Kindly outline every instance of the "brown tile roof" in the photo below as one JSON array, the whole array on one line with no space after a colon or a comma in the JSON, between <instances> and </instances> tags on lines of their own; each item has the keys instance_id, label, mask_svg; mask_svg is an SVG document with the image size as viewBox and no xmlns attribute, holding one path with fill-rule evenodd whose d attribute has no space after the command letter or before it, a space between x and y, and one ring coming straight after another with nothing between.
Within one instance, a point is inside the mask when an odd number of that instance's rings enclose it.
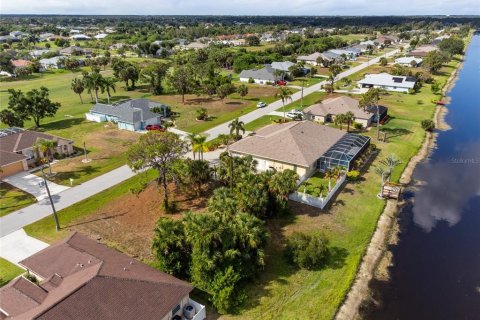
<instances>
[{"instance_id":1,"label":"brown tile roof","mask_svg":"<svg viewBox=\"0 0 480 320\"><path fill-rule=\"evenodd\" d=\"M152 268L106 246L74 232L71 237L49 247L19 263L44 279L42 283L34 290L30 288L25 295L19 298L3 288L0 291L0 297L6 297L7 304L2 309L12 316L11 319L113 319L161 319L166 315L185 297L190 293L193 288L190 284ZM15 299L22 299L28 302L20 309L13 303ZM40 292L46 292L43 297Z\"/></svg>"},{"instance_id":2,"label":"brown tile roof","mask_svg":"<svg viewBox=\"0 0 480 320\"><path fill-rule=\"evenodd\" d=\"M234 143L229 147L232 152L250 155L296 165L307 167L311 165L345 134L343 131L314 123L309 121L295 121L282 124L272 124L261 129L254 134Z\"/></svg>"},{"instance_id":3,"label":"brown tile roof","mask_svg":"<svg viewBox=\"0 0 480 320\"><path fill-rule=\"evenodd\" d=\"M23 160L27 158L25 155L21 154L17 154L17 153L0 150L0 166L4 166L13 163Z\"/></svg>"},{"instance_id":4,"label":"brown tile roof","mask_svg":"<svg viewBox=\"0 0 480 320\"><path fill-rule=\"evenodd\" d=\"M331 115L344 114L348 112L352 112L355 118L364 119L370 119L374 114L365 111L361 108L359 108L359 104L358 100L352 98L347 96L341 96L339 97L326 99L320 103L312 105L304 110L305 113L313 115L324 116Z\"/></svg>"},{"instance_id":5,"label":"brown tile roof","mask_svg":"<svg viewBox=\"0 0 480 320\"><path fill-rule=\"evenodd\" d=\"M27 67L31 65L32 63L31 61L25 60L13 60L11 61L14 67L19 68Z\"/></svg>"},{"instance_id":6,"label":"brown tile roof","mask_svg":"<svg viewBox=\"0 0 480 320\"><path fill-rule=\"evenodd\" d=\"M41 288L22 277L17 278L1 288L0 293L0 313L7 312L9 316L15 316L21 314L38 306L42 302L46 295L46 292Z\"/></svg>"},{"instance_id":7,"label":"brown tile roof","mask_svg":"<svg viewBox=\"0 0 480 320\"><path fill-rule=\"evenodd\" d=\"M71 142L71 140L40 132L26 130L0 137L0 150L2 151L15 152L30 148L37 142L40 140L52 140L61 142L66 143Z\"/></svg>"}]
</instances>

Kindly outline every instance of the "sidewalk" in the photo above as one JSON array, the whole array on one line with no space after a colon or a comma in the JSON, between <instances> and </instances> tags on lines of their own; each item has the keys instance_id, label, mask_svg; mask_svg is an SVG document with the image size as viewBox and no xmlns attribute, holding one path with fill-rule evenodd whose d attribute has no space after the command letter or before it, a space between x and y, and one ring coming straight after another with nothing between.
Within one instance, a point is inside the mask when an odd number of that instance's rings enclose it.
<instances>
[{"instance_id":1,"label":"sidewalk","mask_svg":"<svg viewBox=\"0 0 480 320\"><path fill-rule=\"evenodd\" d=\"M56 194L52 197L57 211L61 210L100 192L109 188L134 176L136 174L125 165L121 167L74 187L68 189ZM52 214L51 204L47 198L35 204L31 205L0 218L0 237L3 237L28 225Z\"/></svg>"}]
</instances>

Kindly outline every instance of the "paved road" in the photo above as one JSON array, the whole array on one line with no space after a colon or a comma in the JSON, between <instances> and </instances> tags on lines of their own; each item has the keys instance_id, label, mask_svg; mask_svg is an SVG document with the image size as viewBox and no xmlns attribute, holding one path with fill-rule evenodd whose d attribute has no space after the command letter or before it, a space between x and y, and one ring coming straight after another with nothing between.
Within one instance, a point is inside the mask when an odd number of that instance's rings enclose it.
<instances>
[{"instance_id":1,"label":"paved road","mask_svg":"<svg viewBox=\"0 0 480 320\"><path fill-rule=\"evenodd\" d=\"M257 109L247 114L240 117L239 119L245 123L245 124L253 121L263 116L267 115L276 110L282 107L283 105L281 100L276 100L278 101L273 102L266 107L265 108ZM386 56L384 55L376 58L340 73L337 77L337 81L343 78L351 75L366 68L371 65L379 62L380 58ZM228 126L228 122L217 126L204 132L208 136L207 141L215 138L220 134L229 134L230 132ZM322 85L326 84L328 81L323 81L319 83L305 88L304 89L304 97L314 92L321 90ZM289 103L297 101L301 99L301 91L292 94L292 99ZM387 57L394 55L400 51L396 49L386 54Z\"/></svg>"},{"instance_id":2,"label":"paved road","mask_svg":"<svg viewBox=\"0 0 480 320\"><path fill-rule=\"evenodd\" d=\"M113 186L135 175L127 165L121 167L86 182L82 184L68 189L53 196L56 209L61 210L89 197ZM25 226L52 214L52 210L48 199L45 199L35 204L31 205L0 218L0 237L3 237L11 233L20 229Z\"/></svg>"}]
</instances>

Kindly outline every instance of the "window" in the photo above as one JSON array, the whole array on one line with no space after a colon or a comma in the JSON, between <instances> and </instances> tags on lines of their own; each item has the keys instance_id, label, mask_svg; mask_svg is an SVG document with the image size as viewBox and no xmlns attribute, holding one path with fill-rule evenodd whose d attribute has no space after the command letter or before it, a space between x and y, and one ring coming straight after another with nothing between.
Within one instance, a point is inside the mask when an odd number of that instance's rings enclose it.
<instances>
[{"instance_id":1,"label":"window","mask_svg":"<svg viewBox=\"0 0 480 320\"><path fill-rule=\"evenodd\" d=\"M180 309L180 304L178 304L172 311L172 316L174 316Z\"/></svg>"}]
</instances>

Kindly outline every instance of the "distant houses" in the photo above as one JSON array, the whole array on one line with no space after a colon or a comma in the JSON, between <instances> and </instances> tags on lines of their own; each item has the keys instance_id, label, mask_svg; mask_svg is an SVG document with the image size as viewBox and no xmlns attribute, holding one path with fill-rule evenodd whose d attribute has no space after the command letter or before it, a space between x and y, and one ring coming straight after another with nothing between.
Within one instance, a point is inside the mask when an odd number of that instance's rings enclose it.
<instances>
[{"instance_id":1,"label":"distant houses","mask_svg":"<svg viewBox=\"0 0 480 320\"><path fill-rule=\"evenodd\" d=\"M438 50L438 47L434 45L422 45L424 46L420 46L411 51L410 51L409 55L410 55L417 58L423 58L430 52Z\"/></svg>"},{"instance_id":2,"label":"distant houses","mask_svg":"<svg viewBox=\"0 0 480 320\"><path fill-rule=\"evenodd\" d=\"M340 63L344 60L342 56L339 54L335 53L331 51L321 52L323 53L316 52L309 55L302 55L297 57L297 62L303 62L309 64L313 66L318 66L327 67L332 64L336 63Z\"/></svg>"},{"instance_id":3,"label":"distant houses","mask_svg":"<svg viewBox=\"0 0 480 320\"><path fill-rule=\"evenodd\" d=\"M413 77L407 76L399 76L391 75L387 73L382 73L378 74L367 74L364 79L358 81L358 85L362 88L380 88L389 91L403 92L407 92L412 89L414 89L417 79Z\"/></svg>"},{"instance_id":4,"label":"distant houses","mask_svg":"<svg viewBox=\"0 0 480 320\"><path fill-rule=\"evenodd\" d=\"M134 99L111 105L99 103L95 104L86 115L87 120L98 122L111 122L117 124L118 128L131 131L138 131L145 130L147 125L157 125L161 124L161 118L168 116L168 106L145 99ZM160 109L162 113L158 113L153 110L157 108Z\"/></svg>"},{"instance_id":5,"label":"distant houses","mask_svg":"<svg viewBox=\"0 0 480 320\"><path fill-rule=\"evenodd\" d=\"M64 68L64 66L63 62L65 58L61 56L56 56L56 57L40 59L39 62L41 66L41 71L45 71L49 69L60 69Z\"/></svg>"}]
</instances>

